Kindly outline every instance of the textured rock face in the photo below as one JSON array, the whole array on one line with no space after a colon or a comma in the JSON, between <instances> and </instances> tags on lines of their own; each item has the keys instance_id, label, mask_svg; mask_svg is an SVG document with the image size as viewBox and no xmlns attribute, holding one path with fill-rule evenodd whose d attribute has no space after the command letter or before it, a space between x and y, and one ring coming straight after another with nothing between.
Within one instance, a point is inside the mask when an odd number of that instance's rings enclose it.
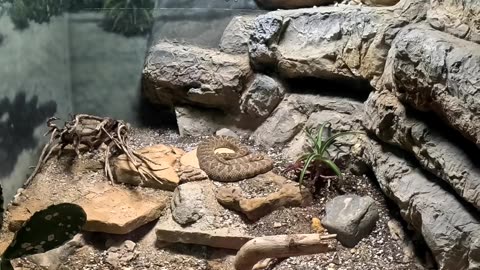
<instances>
[{"instance_id":1,"label":"textured rock face","mask_svg":"<svg viewBox=\"0 0 480 270\"><path fill-rule=\"evenodd\" d=\"M159 43L151 48L148 53L143 71L144 93L151 101L170 106L177 103L187 103L200 105L206 107L213 107L227 110L238 109L234 104L238 104L246 79L250 74L248 57L225 54L217 51L170 43Z\"/></svg>"},{"instance_id":2,"label":"textured rock face","mask_svg":"<svg viewBox=\"0 0 480 270\"><path fill-rule=\"evenodd\" d=\"M248 43L252 30L253 32L254 26L255 16L237 16L232 19L226 28L222 36L220 44L220 50L223 52L233 54L248 54Z\"/></svg>"},{"instance_id":3,"label":"textured rock face","mask_svg":"<svg viewBox=\"0 0 480 270\"><path fill-rule=\"evenodd\" d=\"M242 97L240 109L245 113L249 115L253 118L266 119L276 107L282 99L285 93L285 89L279 82L272 78L262 74L256 74L253 81L246 91Z\"/></svg>"},{"instance_id":4,"label":"textured rock face","mask_svg":"<svg viewBox=\"0 0 480 270\"><path fill-rule=\"evenodd\" d=\"M402 216L409 223L417 230L422 232L426 242L434 255L440 269L474 270L480 268L480 218L477 212L469 206L458 201L455 195L441 185L439 180L416 167L403 155L397 150L385 145L381 145L372 140L364 138L360 143L363 147L361 154L373 171L383 191L400 207Z\"/></svg>"},{"instance_id":5,"label":"textured rock face","mask_svg":"<svg viewBox=\"0 0 480 270\"><path fill-rule=\"evenodd\" d=\"M291 9L318 6L331 4L335 1L331 0L255 0L255 1L261 8L270 9Z\"/></svg>"},{"instance_id":6,"label":"textured rock face","mask_svg":"<svg viewBox=\"0 0 480 270\"><path fill-rule=\"evenodd\" d=\"M386 88L394 92L403 101L422 111L433 111L452 127L458 130L468 139L480 146L480 91L480 81L478 77L480 70L480 45L459 39L445 33L427 28L421 25L405 27L397 36L394 42L386 64L383 82Z\"/></svg>"},{"instance_id":7,"label":"textured rock face","mask_svg":"<svg viewBox=\"0 0 480 270\"><path fill-rule=\"evenodd\" d=\"M276 11L257 17L255 24L255 29L249 44L249 52L251 60L256 67L274 66L283 77L315 77L332 79L349 78L359 78L371 80L373 84L381 76L386 57L392 40L399 29L409 23L419 20L425 16L425 1L408 2L403 1L396 6L386 8L366 7L360 8L353 6L331 7L285 11Z\"/></svg>"},{"instance_id":8,"label":"textured rock face","mask_svg":"<svg viewBox=\"0 0 480 270\"><path fill-rule=\"evenodd\" d=\"M371 94L365 105L365 110L364 125L379 138L386 142L400 147L412 153L424 168L447 182L462 197L467 201L480 209L480 167L475 157L467 147L462 147L457 144L463 140L454 137L443 135L442 130L432 124L420 119L413 117L411 113L407 114L407 110L391 92L385 91L381 92L375 92Z\"/></svg>"},{"instance_id":9,"label":"textured rock face","mask_svg":"<svg viewBox=\"0 0 480 270\"><path fill-rule=\"evenodd\" d=\"M477 0L431 0L431 7L427 14L427 20L433 28L444 31L455 36L469 40L480 44L480 6Z\"/></svg>"},{"instance_id":10,"label":"textured rock face","mask_svg":"<svg viewBox=\"0 0 480 270\"><path fill-rule=\"evenodd\" d=\"M277 145L287 145L287 149L283 152L290 158L296 158L306 141L306 137L304 131L304 127L316 127L322 124L326 121L330 122L334 131L345 131L360 128L360 124L362 109L362 103L351 98L308 94L288 94L271 115L251 136L255 143L269 147Z\"/></svg>"}]
</instances>

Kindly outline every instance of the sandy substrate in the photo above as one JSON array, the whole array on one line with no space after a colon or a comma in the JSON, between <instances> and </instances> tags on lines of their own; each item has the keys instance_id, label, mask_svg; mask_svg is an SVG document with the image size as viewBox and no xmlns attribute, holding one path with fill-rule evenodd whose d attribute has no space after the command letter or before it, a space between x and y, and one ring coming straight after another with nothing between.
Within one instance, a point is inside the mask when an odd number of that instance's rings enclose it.
<instances>
[{"instance_id":1,"label":"sandy substrate","mask_svg":"<svg viewBox=\"0 0 480 270\"><path fill-rule=\"evenodd\" d=\"M154 221L127 235L117 236L99 233L84 233L86 244L65 260L59 269L121 269L195 270L233 270L231 262L236 251L222 250L201 246L178 244L163 246L155 246ZM365 176L346 175L343 188L348 193L371 196L379 206L380 218L373 232L353 249L345 248L339 245L337 251L332 253L290 258L276 261L268 270L285 270L358 269L378 270L383 269L428 269L419 263L425 255L425 251L419 253L420 261L417 256L410 257L405 254L403 245L393 237L387 223L399 220L398 210L387 201L374 181ZM323 218L326 202L340 194L333 184L331 188L323 187L316 193L313 205L303 208L280 209L254 223L247 224L246 231L255 236L300 233L314 233L311 224L312 217ZM130 144L136 149L157 144L174 145L186 151L194 149L201 138L179 138L178 134L173 130L133 129L130 138ZM67 179L72 178L71 171L66 169L71 161L67 157L57 161L50 160L42 172L42 181L46 181L53 187L60 185L69 185ZM106 244L113 241L121 241L127 239L137 243L131 259L120 266L115 267L109 262ZM265 149L251 145L256 150L267 152L276 162L276 173L280 172L287 163L281 158L280 149ZM81 178L90 181L106 181L102 173L93 171L84 173ZM223 223L230 224L241 218L237 213L227 210ZM23 259L16 262L20 269L44 269ZM269 190L269 187L260 187L256 192L261 193Z\"/></svg>"}]
</instances>

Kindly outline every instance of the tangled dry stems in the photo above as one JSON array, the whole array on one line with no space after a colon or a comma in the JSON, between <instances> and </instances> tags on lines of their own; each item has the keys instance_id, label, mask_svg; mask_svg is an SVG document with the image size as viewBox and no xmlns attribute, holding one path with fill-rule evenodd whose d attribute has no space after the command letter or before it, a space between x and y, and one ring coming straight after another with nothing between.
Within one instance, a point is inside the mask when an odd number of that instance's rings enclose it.
<instances>
[{"instance_id":1,"label":"tangled dry stems","mask_svg":"<svg viewBox=\"0 0 480 270\"><path fill-rule=\"evenodd\" d=\"M64 127L60 128L53 122L60 119L52 116L47 121L48 132L43 135L46 136L51 133L49 141L45 145L41 153L40 157L34 170L23 186L27 187L50 157L54 151L58 150L57 154L57 158L61 157L62 152L66 146L71 145L74 149L77 156L81 156L80 150L80 146L83 145L87 147L89 151L100 149L102 145L106 146L104 153L104 172L108 180L113 183L114 179L110 164L110 158L116 153L121 153L125 154L129 162L135 166L134 170L146 181L147 177L159 181L150 171L153 168L149 165L157 163L146 157L131 149L127 141L130 128L128 124L120 120L116 120L111 118L84 114L73 115L70 121L65 122ZM146 169L140 170L141 165L146 166Z\"/></svg>"}]
</instances>

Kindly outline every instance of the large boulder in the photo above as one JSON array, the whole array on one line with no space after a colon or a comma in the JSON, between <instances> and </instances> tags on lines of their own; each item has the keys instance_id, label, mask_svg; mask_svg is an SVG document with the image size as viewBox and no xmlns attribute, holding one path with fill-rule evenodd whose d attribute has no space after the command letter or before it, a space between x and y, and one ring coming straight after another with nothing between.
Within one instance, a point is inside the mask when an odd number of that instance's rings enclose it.
<instances>
[{"instance_id":1,"label":"large boulder","mask_svg":"<svg viewBox=\"0 0 480 270\"><path fill-rule=\"evenodd\" d=\"M400 147L413 154L423 167L441 179L445 180L458 194L471 204L480 209L480 167L475 158L476 149L470 150L462 137L458 138L441 130L442 126L434 123L435 121L414 116L391 92L384 91L380 92L372 92L366 103L365 110L364 125L383 141Z\"/></svg>"},{"instance_id":2,"label":"large boulder","mask_svg":"<svg viewBox=\"0 0 480 270\"><path fill-rule=\"evenodd\" d=\"M248 54L248 43L251 33L254 28L255 16L246 15L244 16L237 16L233 18L227 26L223 33L220 43L220 51L227 53L234 54Z\"/></svg>"},{"instance_id":3,"label":"large boulder","mask_svg":"<svg viewBox=\"0 0 480 270\"><path fill-rule=\"evenodd\" d=\"M373 171L384 193L398 205L404 219L418 231L422 233L427 244L431 250L441 270L472 270L480 268L480 217L477 211L459 201L455 195L438 179L412 164L407 157L395 149L387 145L382 145L362 135L359 143L358 154L366 161Z\"/></svg>"},{"instance_id":4,"label":"large boulder","mask_svg":"<svg viewBox=\"0 0 480 270\"><path fill-rule=\"evenodd\" d=\"M175 104L187 103L207 107L223 109L227 111L238 110L238 104L247 79L251 74L248 57L241 55L230 55L213 50L171 43L160 43L149 49L143 71L143 88L144 94L151 102L171 106Z\"/></svg>"},{"instance_id":5,"label":"large boulder","mask_svg":"<svg viewBox=\"0 0 480 270\"><path fill-rule=\"evenodd\" d=\"M391 42L399 30L406 25L413 22L422 20L425 16L427 5L425 0L412 2L405 0L392 7L361 7L346 5L335 7L326 7L307 9L274 11L257 17L254 30L249 43L249 55L255 68L276 68L281 76L290 78L299 77L313 77L331 79L346 79L350 78L371 80L373 84L381 76Z\"/></svg>"},{"instance_id":6,"label":"large boulder","mask_svg":"<svg viewBox=\"0 0 480 270\"><path fill-rule=\"evenodd\" d=\"M480 147L480 90L480 80L478 76L480 72L480 45L475 43L463 40L443 32L432 29L424 25L411 25L402 29L393 42L392 48L389 53L382 82L387 89L394 92L403 101L421 111L433 111L452 127L458 130L467 138Z\"/></svg>"},{"instance_id":7,"label":"large boulder","mask_svg":"<svg viewBox=\"0 0 480 270\"><path fill-rule=\"evenodd\" d=\"M431 7L427 14L427 20L431 26L436 29L441 30L461 38L463 38L480 44L480 6L477 0L431 0Z\"/></svg>"}]
</instances>

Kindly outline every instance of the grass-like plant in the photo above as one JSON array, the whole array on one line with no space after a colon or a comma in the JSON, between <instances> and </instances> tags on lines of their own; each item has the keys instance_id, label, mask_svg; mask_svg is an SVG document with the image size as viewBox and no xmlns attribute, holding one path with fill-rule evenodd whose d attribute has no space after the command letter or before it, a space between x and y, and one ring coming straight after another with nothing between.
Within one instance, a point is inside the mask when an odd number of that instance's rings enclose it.
<instances>
[{"instance_id":1,"label":"grass-like plant","mask_svg":"<svg viewBox=\"0 0 480 270\"><path fill-rule=\"evenodd\" d=\"M147 33L151 30L154 21L153 14L153 9L155 5L154 1L150 0L105 0L104 7L105 18L102 24L105 30L113 32L123 33L126 36L130 36Z\"/></svg>"},{"instance_id":2,"label":"grass-like plant","mask_svg":"<svg viewBox=\"0 0 480 270\"><path fill-rule=\"evenodd\" d=\"M315 136L312 128L306 128L305 131L309 142L308 151L302 155L292 164L287 167L283 172L296 171L300 171L299 180L299 184L302 185L306 174L309 172L311 180L315 182L321 177L325 177L322 173L326 167L330 169L341 179L342 175L341 171L332 159L328 150L333 145L339 137L347 135L357 134L360 132L354 131L337 133L325 139L324 138L323 134L326 127L332 125L327 122L322 124Z\"/></svg>"}]
</instances>

